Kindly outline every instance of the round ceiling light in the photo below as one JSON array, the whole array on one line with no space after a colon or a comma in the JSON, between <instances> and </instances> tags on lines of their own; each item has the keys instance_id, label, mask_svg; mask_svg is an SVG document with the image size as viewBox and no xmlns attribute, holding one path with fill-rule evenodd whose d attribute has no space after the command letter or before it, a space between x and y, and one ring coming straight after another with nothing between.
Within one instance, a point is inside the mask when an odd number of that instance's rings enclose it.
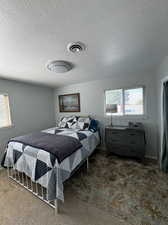
<instances>
[{"instance_id":1,"label":"round ceiling light","mask_svg":"<svg viewBox=\"0 0 168 225\"><path fill-rule=\"evenodd\" d=\"M78 53L85 50L86 48L85 44L84 44L81 42L72 42L74 43L69 43L67 47L68 51L72 52L73 53Z\"/></svg>"},{"instance_id":2,"label":"round ceiling light","mask_svg":"<svg viewBox=\"0 0 168 225\"><path fill-rule=\"evenodd\" d=\"M63 73L67 72L72 69L73 66L72 65L70 62L59 60L54 60L56 61L51 61L46 64L46 68L50 71L58 73Z\"/></svg>"}]
</instances>

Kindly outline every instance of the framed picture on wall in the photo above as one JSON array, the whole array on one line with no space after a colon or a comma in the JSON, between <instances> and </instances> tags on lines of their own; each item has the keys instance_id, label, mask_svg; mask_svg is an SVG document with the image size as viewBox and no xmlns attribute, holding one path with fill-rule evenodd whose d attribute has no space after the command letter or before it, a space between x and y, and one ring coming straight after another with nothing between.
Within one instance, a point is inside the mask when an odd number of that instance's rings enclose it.
<instances>
[{"instance_id":1,"label":"framed picture on wall","mask_svg":"<svg viewBox=\"0 0 168 225\"><path fill-rule=\"evenodd\" d=\"M80 93L72 93L74 94L59 95L59 106L60 112L80 112Z\"/></svg>"}]
</instances>

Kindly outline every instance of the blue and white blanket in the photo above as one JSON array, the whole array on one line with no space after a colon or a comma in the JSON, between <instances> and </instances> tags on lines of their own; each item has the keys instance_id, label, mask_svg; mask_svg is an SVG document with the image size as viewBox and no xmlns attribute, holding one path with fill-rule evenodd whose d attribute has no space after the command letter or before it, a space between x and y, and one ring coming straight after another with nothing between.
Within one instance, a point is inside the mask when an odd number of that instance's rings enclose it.
<instances>
[{"instance_id":1,"label":"blue and white blanket","mask_svg":"<svg viewBox=\"0 0 168 225\"><path fill-rule=\"evenodd\" d=\"M47 198L50 200L59 199L64 201L63 182L69 178L76 167L91 154L99 143L99 136L98 132L93 133L87 130L84 131L75 129L59 128L51 128L46 130L42 131L43 132L56 135L60 135L69 136L77 139L81 142L82 147L77 150L67 157L60 163L54 155L42 149L33 147L25 144L13 141L8 143L8 148L7 146L6 154L4 160L3 165L7 167L12 167L16 168L20 172L24 173L31 178L31 180L40 184L44 187L48 189L48 194ZM87 138L81 138L85 136Z\"/></svg>"}]
</instances>

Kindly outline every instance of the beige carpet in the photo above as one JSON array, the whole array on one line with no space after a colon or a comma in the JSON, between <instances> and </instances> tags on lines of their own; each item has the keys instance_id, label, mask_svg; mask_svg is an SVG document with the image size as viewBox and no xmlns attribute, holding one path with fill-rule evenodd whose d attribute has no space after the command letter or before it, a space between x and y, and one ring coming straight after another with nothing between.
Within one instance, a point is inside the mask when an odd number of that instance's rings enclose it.
<instances>
[{"instance_id":1,"label":"beige carpet","mask_svg":"<svg viewBox=\"0 0 168 225\"><path fill-rule=\"evenodd\" d=\"M60 206L61 213L58 215L54 215L54 210L19 185L13 181L8 179L6 175L7 175L5 170L0 170L0 225L125 225L125 222L119 219L112 216L108 213L91 205L81 201L76 198L73 193L72 193L67 190L65 194L65 203Z\"/></svg>"},{"instance_id":2,"label":"beige carpet","mask_svg":"<svg viewBox=\"0 0 168 225\"><path fill-rule=\"evenodd\" d=\"M92 156L90 160L90 168L87 174L84 168L68 181L65 188L75 194L78 199L105 211L121 220L122 220L131 225L168 225L168 175L163 173L159 170L157 162L153 160L145 160L142 164L134 160L120 158L110 154L109 156L102 152L98 152Z\"/></svg>"},{"instance_id":3,"label":"beige carpet","mask_svg":"<svg viewBox=\"0 0 168 225\"><path fill-rule=\"evenodd\" d=\"M99 151L90 158L90 167L87 173L85 167L81 168L69 181L65 183L65 203L61 205L61 214L54 216L53 209L48 206L23 188L12 181L7 179L5 170L0 170L0 225L87 225L110 225L164 225L168 224L168 176L160 171L155 161L151 161L147 160L142 164L130 159L122 159L115 156L109 156Z\"/></svg>"}]
</instances>

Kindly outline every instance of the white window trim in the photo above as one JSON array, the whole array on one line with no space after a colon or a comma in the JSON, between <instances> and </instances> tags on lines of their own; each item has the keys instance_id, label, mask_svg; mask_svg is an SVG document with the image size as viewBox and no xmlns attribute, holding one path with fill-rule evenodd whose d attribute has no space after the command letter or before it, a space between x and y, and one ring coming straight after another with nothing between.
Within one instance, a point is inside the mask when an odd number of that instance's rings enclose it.
<instances>
[{"instance_id":1,"label":"white window trim","mask_svg":"<svg viewBox=\"0 0 168 225\"><path fill-rule=\"evenodd\" d=\"M127 90L139 88L143 88L143 114L139 114L131 115L125 114L123 113L123 115L112 115L114 117L124 119L131 119L129 118L136 119L147 119L147 108L146 91L146 87L143 85L137 85L139 86L124 87L124 88L108 89L104 90L104 113L106 117L112 116L111 115L107 115L106 112L106 91L119 90L123 89L122 90L122 94L123 108L123 112L124 112L125 105L124 98L124 91Z\"/></svg>"},{"instance_id":2,"label":"white window trim","mask_svg":"<svg viewBox=\"0 0 168 225\"><path fill-rule=\"evenodd\" d=\"M10 124L6 126L0 126L0 129L6 129L14 127L14 123L13 125L12 120L11 109L10 105L11 106L10 102L10 98L8 94L9 93L0 92L0 95L8 96L8 106L9 114Z\"/></svg>"}]
</instances>

